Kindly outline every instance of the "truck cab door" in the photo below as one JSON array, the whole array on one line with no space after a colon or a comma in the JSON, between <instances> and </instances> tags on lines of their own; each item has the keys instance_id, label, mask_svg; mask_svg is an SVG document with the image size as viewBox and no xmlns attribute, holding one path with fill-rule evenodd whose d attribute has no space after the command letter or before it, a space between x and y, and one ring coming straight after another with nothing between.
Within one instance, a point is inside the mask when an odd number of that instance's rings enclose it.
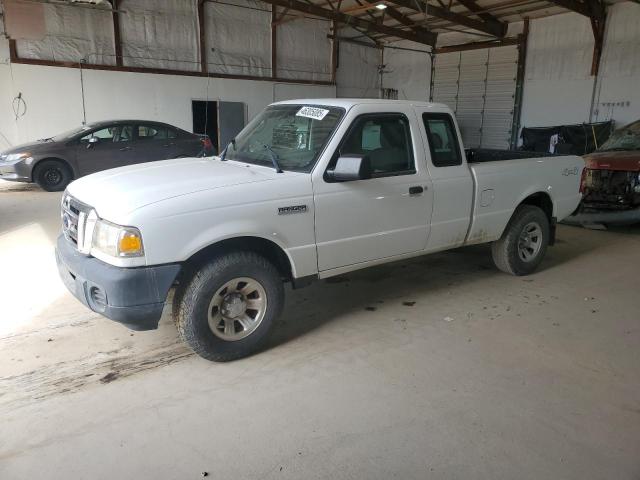
<instances>
[{"instance_id":1,"label":"truck cab door","mask_svg":"<svg viewBox=\"0 0 640 480\"><path fill-rule=\"evenodd\" d=\"M434 112L427 108L416 108L420 121L421 133L427 146L426 151L429 158L429 169L433 184L433 190L435 199L431 221L431 234L426 249L431 251L457 247L464 243L472 216L474 187L472 175L464 156L464 152L452 114L440 112Z\"/></svg>"},{"instance_id":2,"label":"truck cab door","mask_svg":"<svg viewBox=\"0 0 640 480\"><path fill-rule=\"evenodd\" d=\"M381 259L422 251L426 246L429 230L432 202L429 174L426 169L424 150L415 116L410 108L373 105L359 105L350 111L326 151L322 161L313 172L317 252L319 273L335 269L352 270ZM372 178L345 182L332 181L325 173L334 167L339 155L369 155L372 169Z\"/></svg>"}]
</instances>

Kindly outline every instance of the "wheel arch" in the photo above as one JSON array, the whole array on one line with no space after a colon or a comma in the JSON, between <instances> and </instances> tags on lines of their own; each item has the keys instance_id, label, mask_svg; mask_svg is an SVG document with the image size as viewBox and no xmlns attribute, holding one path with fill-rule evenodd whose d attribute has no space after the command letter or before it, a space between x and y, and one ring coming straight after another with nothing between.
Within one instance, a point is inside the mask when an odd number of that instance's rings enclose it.
<instances>
[{"instance_id":1,"label":"wheel arch","mask_svg":"<svg viewBox=\"0 0 640 480\"><path fill-rule=\"evenodd\" d=\"M519 202L508 221L503 230L503 233L511 221L518 207L525 205L535 206L541 209L545 214L549 223L550 232L549 245L553 245L555 243L556 223L554 215L554 204L552 199L548 192L542 191L538 191L527 196Z\"/></svg>"},{"instance_id":2,"label":"wheel arch","mask_svg":"<svg viewBox=\"0 0 640 480\"><path fill-rule=\"evenodd\" d=\"M204 247L192 255L186 260L185 264L189 267L193 268L214 257L228 252L237 251L251 251L259 254L263 256L273 263L280 273L284 281L292 281L294 278L295 271L293 262L286 250L274 241L262 237L247 235L223 239Z\"/></svg>"},{"instance_id":3,"label":"wheel arch","mask_svg":"<svg viewBox=\"0 0 640 480\"><path fill-rule=\"evenodd\" d=\"M551 197L547 192L539 191L528 196L521 201L518 206L523 205L530 205L538 207L544 212L548 219L551 225L553 219L554 211L554 206L553 201Z\"/></svg>"},{"instance_id":4,"label":"wheel arch","mask_svg":"<svg viewBox=\"0 0 640 480\"><path fill-rule=\"evenodd\" d=\"M40 158L33 163L31 170L31 182L35 183L35 174L37 171L39 165L44 161L56 161L61 163L65 165L70 171L72 176L72 180L77 178L76 172L75 170L69 161L63 158L54 156L50 156L46 157Z\"/></svg>"}]
</instances>

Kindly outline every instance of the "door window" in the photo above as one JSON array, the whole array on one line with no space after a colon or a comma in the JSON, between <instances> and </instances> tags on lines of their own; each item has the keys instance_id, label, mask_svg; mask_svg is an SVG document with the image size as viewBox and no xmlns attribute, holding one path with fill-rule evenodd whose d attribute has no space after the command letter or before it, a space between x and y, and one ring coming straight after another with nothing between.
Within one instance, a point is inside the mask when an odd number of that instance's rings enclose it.
<instances>
[{"instance_id":1,"label":"door window","mask_svg":"<svg viewBox=\"0 0 640 480\"><path fill-rule=\"evenodd\" d=\"M176 134L175 130L168 128L159 126L147 125L138 125L137 130L137 135L139 140L163 140L176 138Z\"/></svg>"},{"instance_id":2,"label":"door window","mask_svg":"<svg viewBox=\"0 0 640 480\"><path fill-rule=\"evenodd\" d=\"M409 121L403 114L374 114L359 116L351 126L339 149L339 155L347 155L351 154L366 155L370 158L373 177L380 177L415 173L415 167ZM329 168L333 168L338 157L336 154Z\"/></svg>"},{"instance_id":3,"label":"door window","mask_svg":"<svg viewBox=\"0 0 640 480\"><path fill-rule=\"evenodd\" d=\"M462 161L458 139L455 132L453 121L450 115L444 114L425 113L422 117L427 135L433 165L437 167L441 167L461 165Z\"/></svg>"},{"instance_id":4,"label":"door window","mask_svg":"<svg viewBox=\"0 0 640 480\"><path fill-rule=\"evenodd\" d=\"M96 137L100 139L100 143L117 142L124 142L132 140L133 129L132 125L115 125L98 130L86 135L79 140L83 143L87 143L90 137Z\"/></svg>"}]
</instances>

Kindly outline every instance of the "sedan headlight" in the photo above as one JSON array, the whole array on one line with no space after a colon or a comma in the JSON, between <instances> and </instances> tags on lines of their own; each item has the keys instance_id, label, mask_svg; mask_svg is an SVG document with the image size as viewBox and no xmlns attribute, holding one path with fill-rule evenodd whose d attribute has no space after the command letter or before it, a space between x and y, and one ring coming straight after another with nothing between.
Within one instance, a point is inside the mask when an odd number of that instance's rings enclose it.
<instances>
[{"instance_id":1,"label":"sedan headlight","mask_svg":"<svg viewBox=\"0 0 640 480\"><path fill-rule=\"evenodd\" d=\"M5 156L3 156L3 160L7 162L17 161L19 160L28 158L31 155L27 152L23 153L17 153L9 154Z\"/></svg>"},{"instance_id":2,"label":"sedan headlight","mask_svg":"<svg viewBox=\"0 0 640 480\"><path fill-rule=\"evenodd\" d=\"M92 248L112 257L120 258L125 257L139 257L144 256L144 251L141 233L137 228L120 226L104 220L97 220L93 234Z\"/></svg>"}]
</instances>

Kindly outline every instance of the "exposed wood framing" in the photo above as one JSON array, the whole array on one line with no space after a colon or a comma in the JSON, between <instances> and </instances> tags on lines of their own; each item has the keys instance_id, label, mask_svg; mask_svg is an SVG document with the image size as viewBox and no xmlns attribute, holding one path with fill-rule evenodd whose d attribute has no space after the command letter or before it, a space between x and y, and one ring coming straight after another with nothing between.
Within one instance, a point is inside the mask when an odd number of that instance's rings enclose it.
<instances>
[{"instance_id":1,"label":"exposed wood framing","mask_svg":"<svg viewBox=\"0 0 640 480\"><path fill-rule=\"evenodd\" d=\"M271 7L271 73L273 77L277 77L277 20L277 8L274 4Z\"/></svg>"},{"instance_id":2,"label":"exposed wood framing","mask_svg":"<svg viewBox=\"0 0 640 480\"><path fill-rule=\"evenodd\" d=\"M529 18L524 18L523 32L519 35L518 54L518 61L516 77L516 86L514 102L514 108L512 121L511 142L511 148L514 149L517 147L518 135L520 130L522 114L523 94L524 88L525 74L526 56L529 32Z\"/></svg>"},{"instance_id":3,"label":"exposed wood framing","mask_svg":"<svg viewBox=\"0 0 640 480\"><path fill-rule=\"evenodd\" d=\"M338 65L339 41L337 37L338 31L337 23L334 19L331 26L331 33L333 37L331 40L331 45L332 49L331 52L331 70L330 79L332 83L336 83L336 77Z\"/></svg>"},{"instance_id":4,"label":"exposed wood framing","mask_svg":"<svg viewBox=\"0 0 640 480\"><path fill-rule=\"evenodd\" d=\"M427 5L425 2L418 0L390 0L393 4L418 12L427 14L441 19L486 33L496 37L503 37L506 33L506 25L500 22L493 22L489 23L471 18L431 4Z\"/></svg>"},{"instance_id":5,"label":"exposed wood framing","mask_svg":"<svg viewBox=\"0 0 640 480\"><path fill-rule=\"evenodd\" d=\"M521 41L520 36L516 37L509 37L501 39L479 42L475 42L463 44L452 45L440 47L435 49L436 54L456 52L480 49L513 45L519 45Z\"/></svg>"},{"instance_id":6,"label":"exposed wood framing","mask_svg":"<svg viewBox=\"0 0 640 480\"><path fill-rule=\"evenodd\" d=\"M16 42L10 39L10 62L16 64L34 65L71 68L81 68L84 70L94 70L158 74L182 76L205 77L230 79L294 83L298 84L319 85L333 85L332 81L307 80L260 76L208 73L193 71L175 70L158 68L138 67L92 64L73 62L56 61L46 60L19 58L15 52L15 47L11 50L11 42Z\"/></svg>"},{"instance_id":7,"label":"exposed wood framing","mask_svg":"<svg viewBox=\"0 0 640 480\"><path fill-rule=\"evenodd\" d=\"M208 67L206 47L206 41L204 4L204 0L198 0L197 9L197 16L199 31L199 44L200 66L201 72L206 73L208 72Z\"/></svg>"},{"instance_id":8,"label":"exposed wood framing","mask_svg":"<svg viewBox=\"0 0 640 480\"><path fill-rule=\"evenodd\" d=\"M121 32L119 18L119 13L117 12L119 5L119 0L111 0L112 6L112 19L113 25L114 45L114 49L116 66L122 66L123 64L122 46L121 39Z\"/></svg>"},{"instance_id":9,"label":"exposed wood framing","mask_svg":"<svg viewBox=\"0 0 640 480\"><path fill-rule=\"evenodd\" d=\"M606 18L606 10L604 4L599 0L585 0L588 2L591 13L591 18L590 18L594 40L594 46L591 71L591 76L597 76L599 72L601 58L603 49L605 32Z\"/></svg>"},{"instance_id":10,"label":"exposed wood framing","mask_svg":"<svg viewBox=\"0 0 640 480\"><path fill-rule=\"evenodd\" d=\"M435 44L437 35L432 32L420 33L413 31L407 31L366 20L340 12L326 9L313 4L308 4L298 0L262 0L266 3L298 11L319 17L339 22L362 30L367 33L373 32L413 41L422 44L431 45Z\"/></svg>"}]
</instances>

